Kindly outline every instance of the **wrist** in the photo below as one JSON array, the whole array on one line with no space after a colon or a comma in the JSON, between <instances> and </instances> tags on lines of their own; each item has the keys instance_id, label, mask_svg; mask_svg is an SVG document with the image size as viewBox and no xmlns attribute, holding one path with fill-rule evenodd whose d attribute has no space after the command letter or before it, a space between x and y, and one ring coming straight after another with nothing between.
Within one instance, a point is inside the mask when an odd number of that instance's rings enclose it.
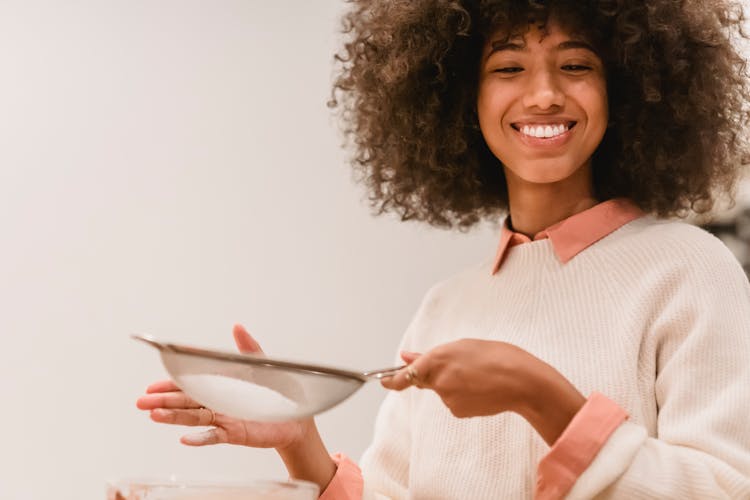
<instances>
[{"instance_id":1,"label":"wrist","mask_svg":"<svg viewBox=\"0 0 750 500\"><path fill-rule=\"evenodd\" d=\"M527 378L529 382L527 396L522 407L518 412L522 416L530 423L550 447L554 444L574 417L586 402L586 398L563 376L547 364L547 369L536 371L535 375Z\"/></svg>"},{"instance_id":2,"label":"wrist","mask_svg":"<svg viewBox=\"0 0 750 500\"><path fill-rule=\"evenodd\" d=\"M303 429L300 438L283 447L275 448L288 471L290 478L312 482L318 484L321 493L323 492L335 474L337 468L329 454L319 434L315 422L311 419L302 423Z\"/></svg>"}]
</instances>

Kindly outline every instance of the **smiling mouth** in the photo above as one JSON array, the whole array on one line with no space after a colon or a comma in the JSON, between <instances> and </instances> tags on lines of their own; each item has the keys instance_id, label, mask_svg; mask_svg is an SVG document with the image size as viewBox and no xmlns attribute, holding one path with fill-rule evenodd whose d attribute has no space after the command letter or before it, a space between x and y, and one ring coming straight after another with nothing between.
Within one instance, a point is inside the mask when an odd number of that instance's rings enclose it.
<instances>
[{"instance_id":1,"label":"smiling mouth","mask_svg":"<svg viewBox=\"0 0 750 500\"><path fill-rule=\"evenodd\" d=\"M550 139L561 135L574 128L577 122L573 121L568 122L543 124L520 124L512 123L511 127L525 136L532 138Z\"/></svg>"}]
</instances>

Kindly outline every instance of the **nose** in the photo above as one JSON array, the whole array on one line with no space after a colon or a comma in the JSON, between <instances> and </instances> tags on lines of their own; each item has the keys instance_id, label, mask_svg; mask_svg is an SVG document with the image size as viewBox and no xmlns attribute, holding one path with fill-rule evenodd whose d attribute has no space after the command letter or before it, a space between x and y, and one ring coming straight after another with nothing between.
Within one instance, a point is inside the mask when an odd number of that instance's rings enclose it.
<instances>
[{"instance_id":1,"label":"nose","mask_svg":"<svg viewBox=\"0 0 750 500\"><path fill-rule=\"evenodd\" d=\"M541 69L534 72L529 80L523 99L523 103L526 108L536 108L540 110L546 110L557 107L563 107L565 96L554 75L546 69Z\"/></svg>"}]
</instances>

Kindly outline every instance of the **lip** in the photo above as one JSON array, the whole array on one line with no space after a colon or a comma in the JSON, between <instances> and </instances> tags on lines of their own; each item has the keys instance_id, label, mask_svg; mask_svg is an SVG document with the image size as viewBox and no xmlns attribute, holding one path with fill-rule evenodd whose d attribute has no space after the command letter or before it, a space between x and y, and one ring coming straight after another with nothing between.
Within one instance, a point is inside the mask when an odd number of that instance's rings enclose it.
<instances>
[{"instance_id":1,"label":"lip","mask_svg":"<svg viewBox=\"0 0 750 500\"><path fill-rule=\"evenodd\" d=\"M537 120L525 122L515 122L511 124L511 128L522 143L530 147L537 148L556 148L565 145L572 138L572 134L578 125L577 121L557 118L557 120ZM558 124L560 123L574 123L568 130L561 134L550 138L542 138L527 136L520 131L520 127L527 125L535 125Z\"/></svg>"}]
</instances>

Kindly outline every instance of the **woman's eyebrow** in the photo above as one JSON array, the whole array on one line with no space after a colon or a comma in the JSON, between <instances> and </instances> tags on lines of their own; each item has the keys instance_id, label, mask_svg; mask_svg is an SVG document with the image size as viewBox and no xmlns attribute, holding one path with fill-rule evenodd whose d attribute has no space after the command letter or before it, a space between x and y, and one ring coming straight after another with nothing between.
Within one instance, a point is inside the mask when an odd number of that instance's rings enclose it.
<instances>
[{"instance_id":1,"label":"woman's eyebrow","mask_svg":"<svg viewBox=\"0 0 750 500\"><path fill-rule=\"evenodd\" d=\"M568 40L560 43L557 47L558 51L573 49L582 49L587 50L595 54L597 53L592 46L588 43L584 41L580 40Z\"/></svg>"},{"instance_id":2,"label":"woman's eyebrow","mask_svg":"<svg viewBox=\"0 0 750 500\"><path fill-rule=\"evenodd\" d=\"M495 41L491 43L491 47L490 54L497 52L506 50L517 51L522 51L526 49L526 43L519 41Z\"/></svg>"},{"instance_id":3,"label":"woman's eyebrow","mask_svg":"<svg viewBox=\"0 0 750 500\"><path fill-rule=\"evenodd\" d=\"M519 52L527 50L526 45L524 41L504 41L498 40L490 43L490 49L486 55L483 59L486 62L493 54L501 51L505 51L510 50L510 51Z\"/></svg>"},{"instance_id":4,"label":"woman's eyebrow","mask_svg":"<svg viewBox=\"0 0 750 500\"><path fill-rule=\"evenodd\" d=\"M487 57L497 52L508 50L518 52L527 50L526 44L524 42L516 41L493 41L490 46L490 50ZM590 44L582 40L567 40L560 43L556 48L558 51L574 49L584 49L596 54L596 52Z\"/></svg>"}]
</instances>

